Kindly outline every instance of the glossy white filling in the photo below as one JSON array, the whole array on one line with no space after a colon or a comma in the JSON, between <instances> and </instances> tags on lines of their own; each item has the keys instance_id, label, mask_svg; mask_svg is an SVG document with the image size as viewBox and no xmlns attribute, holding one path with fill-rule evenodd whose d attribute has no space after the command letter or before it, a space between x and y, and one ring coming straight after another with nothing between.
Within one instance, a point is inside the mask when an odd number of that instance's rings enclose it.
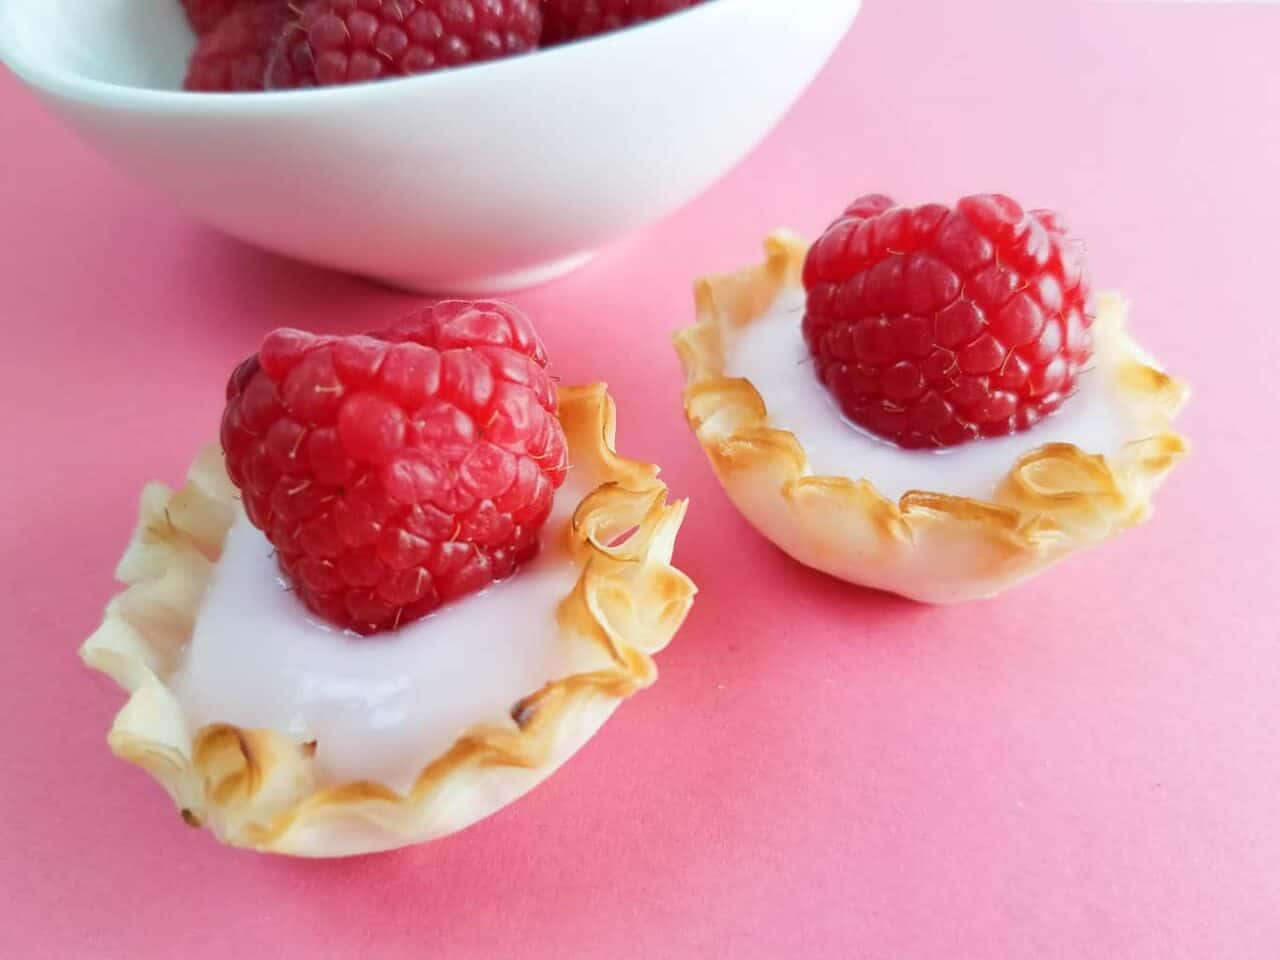
<instances>
[{"instance_id":1,"label":"glossy white filling","mask_svg":"<svg viewBox=\"0 0 1280 960\"><path fill-rule=\"evenodd\" d=\"M738 329L726 346L725 375L749 379L764 401L771 426L793 433L807 452L812 474L868 479L883 495L895 501L911 489L989 499L1020 455L1045 443L1068 442L1090 453L1113 455L1131 436L1131 422L1112 385L1112 359L1097 355L1094 367L1081 377L1078 392L1056 412L1028 431L1005 437L983 439L941 451L908 451L866 432L844 418L829 391L817 380L802 332L804 293L801 288L786 288L765 315Z\"/></svg>"},{"instance_id":2,"label":"glossy white filling","mask_svg":"<svg viewBox=\"0 0 1280 960\"><path fill-rule=\"evenodd\" d=\"M388 634L359 638L315 619L286 587L266 538L239 512L201 604L192 638L170 685L182 704L192 732L211 722L272 729L316 744L316 772L324 784L372 779L402 791L408 789L426 764L446 751L463 732L479 723L515 727L509 711L518 701L551 681L575 672L557 626L557 606L572 591L580 572L563 545L566 524L583 493L565 487L557 493L556 510L544 530L541 555L510 578Z\"/></svg>"}]
</instances>

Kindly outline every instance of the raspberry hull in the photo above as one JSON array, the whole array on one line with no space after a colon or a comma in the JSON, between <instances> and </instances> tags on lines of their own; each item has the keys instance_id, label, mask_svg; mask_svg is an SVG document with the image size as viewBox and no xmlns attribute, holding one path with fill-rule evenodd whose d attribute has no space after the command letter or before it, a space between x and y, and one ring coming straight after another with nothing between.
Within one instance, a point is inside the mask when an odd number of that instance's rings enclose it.
<instances>
[{"instance_id":1,"label":"raspberry hull","mask_svg":"<svg viewBox=\"0 0 1280 960\"><path fill-rule=\"evenodd\" d=\"M1082 245L1068 238L1057 216L1047 211L1026 212L1010 198L996 194L965 197L953 209L936 203L907 209L878 194L854 202L809 251L803 274L808 300L802 328L819 376L850 421L905 448L939 448L1025 430L1058 409L1073 393L1092 352L1093 302L1083 268Z\"/></svg>"},{"instance_id":2,"label":"raspberry hull","mask_svg":"<svg viewBox=\"0 0 1280 960\"><path fill-rule=\"evenodd\" d=\"M507 576L538 553L540 531L567 470L566 442L556 416L556 395L542 346L526 317L507 304L451 302L429 307L378 335L335 338L282 329L267 336L259 353L243 362L230 377L221 434L229 475L241 492L246 513L276 548L280 566L307 607L323 619L364 634L393 629Z\"/></svg>"}]
</instances>

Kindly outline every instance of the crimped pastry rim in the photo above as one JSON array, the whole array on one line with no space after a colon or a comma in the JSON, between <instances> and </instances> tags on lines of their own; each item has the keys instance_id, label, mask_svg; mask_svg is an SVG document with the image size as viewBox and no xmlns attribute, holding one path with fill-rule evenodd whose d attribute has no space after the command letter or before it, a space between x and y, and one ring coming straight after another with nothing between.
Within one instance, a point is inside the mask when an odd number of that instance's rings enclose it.
<instances>
[{"instance_id":1,"label":"crimped pastry rim","mask_svg":"<svg viewBox=\"0 0 1280 960\"><path fill-rule=\"evenodd\" d=\"M507 804L548 775L598 729L617 704L657 679L652 656L668 644L690 608L697 587L669 561L688 504L684 501L669 503L656 466L620 457L614 447L617 412L605 386L560 387L560 412L576 474L587 474L589 490L566 525L570 554L582 572L557 613L565 637L607 654L608 666L556 679L521 699L510 711L515 727L477 726L467 731L441 756L425 758L421 772L406 794L371 780L319 787L309 766L314 747L273 731L214 724L189 732L164 677L191 633L203 593L234 515L235 491L225 473L219 448L210 446L194 462L184 486L175 492L155 483L144 490L138 524L116 574L128 587L109 602L101 626L85 641L80 654L87 665L114 678L130 695L107 736L115 754L148 770L171 794L188 824L211 826L224 842L259 850L310 856L343 855L391 848L451 833ZM474 791L477 808L456 801ZM619 544L617 534L635 530Z\"/></svg>"},{"instance_id":2,"label":"crimped pastry rim","mask_svg":"<svg viewBox=\"0 0 1280 960\"><path fill-rule=\"evenodd\" d=\"M1188 443L1171 425L1190 394L1185 384L1143 361L1141 350L1123 329L1123 302L1115 295L1103 295L1096 333L1100 349L1115 351L1115 378L1131 413L1144 429L1112 457L1090 453L1070 443L1045 443L1017 458L989 501L937 491L909 490L895 501L884 496L865 478L813 475L803 446L793 433L771 425L763 398L747 379L727 377L723 368L726 334L765 315L784 288L800 286L807 244L788 232L775 232L766 239L764 262L731 273L703 277L695 286L697 322L675 334L674 343L685 373L683 402L687 420L722 484L740 507L747 476L767 474L787 512L798 520L845 511L857 513L869 535L882 548L885 567L911 565L911 551L940 536L979 542L1006 576L991 574L997 591L1072 550L1095 543L1148 517L1151 492L1188 450ZM873 573L856 581L929 601L965 599L997 592L961 582L900 589L890 569L880 581ZM778 544L802 562L841 576L794 545Z\"/></svg>"}]
</instances>

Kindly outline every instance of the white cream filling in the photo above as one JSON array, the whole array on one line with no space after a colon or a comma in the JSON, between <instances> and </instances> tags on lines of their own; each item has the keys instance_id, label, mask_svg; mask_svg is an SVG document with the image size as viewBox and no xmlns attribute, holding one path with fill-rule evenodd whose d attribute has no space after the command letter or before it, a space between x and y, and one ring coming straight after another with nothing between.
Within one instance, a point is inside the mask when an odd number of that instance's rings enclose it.
<instances>
[{"instance_id":1,"label":"white cream filling","mask_svg":"<svg viewBox=\"0 0 1280 960\"><path fill-rule=\"evenodd\" d=\"M544 531L541 555L506 581L444 607L432 615L387 634L359 638L313 618L285 585L266 537L240 512L230 531L200 607L193 635L170 683L193 731L213 722L272 729L316 744L316 771L323 784L371 779L405 791L427 763L445 752L464 731L478 723L515 727L509 711L521 698L576 670L556 624L557 607L573 588L581 572L564 547L564 529L584 492L566 486L557 493L555 510Z\"/></svg>"},{"instance_id":2,"label":"white cream filling","mask_svg":"<svg viewBox=\"0 0 1280 960\"><path fill-rule=\"evenodd\" d=\"M834 399L814 374L801 326L805 301L803 288L785 288L765 315L736 330L725 348L725 374L749 380L764 400L771 426L793 433L808 454L811 474L868 479L883 495L895 501L910 489L989 499L1021 454L1051 441L1071 443L1089 453L1114 455L1132 435L1132 423L1112 384L1113 359L1097 354L1094 366L1081 377L1078 392L1057 411L1030 430L1006 437L982 439L941 451L909 451L869 434L843 417Z\"/></svg>"}]
</instances>

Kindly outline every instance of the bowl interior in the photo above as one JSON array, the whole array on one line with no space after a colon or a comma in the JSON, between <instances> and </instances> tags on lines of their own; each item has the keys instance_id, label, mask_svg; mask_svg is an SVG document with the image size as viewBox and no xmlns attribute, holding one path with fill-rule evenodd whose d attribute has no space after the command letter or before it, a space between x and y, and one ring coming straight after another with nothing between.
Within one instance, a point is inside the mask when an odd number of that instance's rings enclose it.
<instances>
[{"instance_id":1,"label":"bowl interior","mask_svg":"<svg viewBox=\"0 0 1280 960\"><path fill-rule=\"evenodd\" d=\"M0 0L0 21L13 55L30 63L111 84L134 87L180 90L194 39L178 0Z\"/></svg>"}]
</instances>

